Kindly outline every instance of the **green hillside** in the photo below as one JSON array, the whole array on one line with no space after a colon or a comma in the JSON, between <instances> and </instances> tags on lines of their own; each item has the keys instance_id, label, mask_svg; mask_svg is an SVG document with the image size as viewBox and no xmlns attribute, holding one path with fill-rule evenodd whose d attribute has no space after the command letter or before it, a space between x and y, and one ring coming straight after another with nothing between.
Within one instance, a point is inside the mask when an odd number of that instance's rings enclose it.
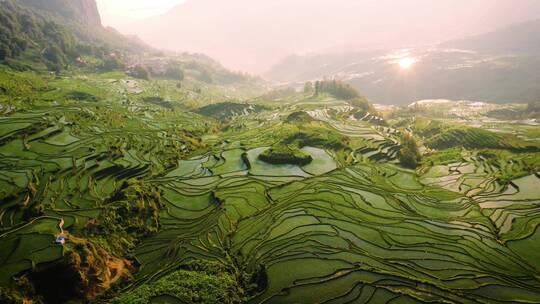
<instances>
[{"instance_id":1,"label":"green hillside","mask_svg":"<svg viewBox=\"0 0 540 304\"><path fill-rule=\"evenodd\" d=\"M456 147L463 147L471 149L506 149L518 151L536 151L540 150L540 146L538 144L530 143L520 140L512 136L504 135L506 136L501 135L485 130L477 128L469 128L458 127L445 130L438 134L428 139L427 146L437 149L446 149Z\"/></svg>"}]
</instances>

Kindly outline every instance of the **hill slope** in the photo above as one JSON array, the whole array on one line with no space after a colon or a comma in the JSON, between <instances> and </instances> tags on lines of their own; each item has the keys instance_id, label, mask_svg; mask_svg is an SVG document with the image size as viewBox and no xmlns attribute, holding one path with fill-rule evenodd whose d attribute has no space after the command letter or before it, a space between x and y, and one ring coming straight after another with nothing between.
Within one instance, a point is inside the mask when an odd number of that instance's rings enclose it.
<instances>
[{"instance_id":1,"label":"hill slope","mask_svg":"<svg viewBox=\"0 0 540 304\"><path fill-rule=\"evenodd\" d=\"M100 17L95 0L76 0L70 1L56 0L52 1L30 0L9 0L1 2L0 11L0 60L10 60L7 64L18 69L41 69L44 63L50 70L60 70L70 63L74 63L77 58L82 55L89 55L102 57L108 54L120 52L127 53L134 53L151 50L148 46L138 40L127 37L110 28L104 28L101 24Z\"/></svg>"}]
</instances>

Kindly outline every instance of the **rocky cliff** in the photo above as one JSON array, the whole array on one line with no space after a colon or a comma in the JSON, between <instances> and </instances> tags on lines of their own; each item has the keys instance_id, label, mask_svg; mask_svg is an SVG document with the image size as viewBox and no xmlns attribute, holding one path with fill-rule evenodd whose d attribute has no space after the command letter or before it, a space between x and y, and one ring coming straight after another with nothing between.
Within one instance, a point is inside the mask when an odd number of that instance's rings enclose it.
<instances>
[{"instance_id":1,"label":"rocky cliff","mask_svg":"<svg viewBox=\"0 0 540 304\"><path fill-rule=\"evenodd\" d=\"M49 12L70 20L90 25L99 26L101 25L101 20L96 1L94 0L18 0L18 2L26 6Z\"/></svg>"}]
</instances>

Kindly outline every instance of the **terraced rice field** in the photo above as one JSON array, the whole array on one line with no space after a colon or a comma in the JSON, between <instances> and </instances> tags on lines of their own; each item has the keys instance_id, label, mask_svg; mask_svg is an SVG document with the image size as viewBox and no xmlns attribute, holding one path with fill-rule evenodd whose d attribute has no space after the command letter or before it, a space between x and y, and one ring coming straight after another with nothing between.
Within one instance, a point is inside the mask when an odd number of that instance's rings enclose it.
<instances>
[{"instance_id":1,"label":"terraced rice field","mask_svg":"<svg viewBox=\"0 0 540 304\"><path fill-rule=\"evenodd\" d=\"M460 163L434 166L420 174L395 165L399 146L392 131L355 120L342 120L322 115L329 128L351 139L349 153L352 161L344 162L335 151L321 147L306 146L301 149L312 156L313 162L305 166L271 165L258 159L258 155L285 135L277 131L283 123L279 116L269 115L262 121L260 112L234 118L245 127L208 135L213 119L193 119L190 113L168 115L158 111L142 110L134 112L111 109L107 126L94 119L98 112L90 106L47 108L18 113L1 119L0 182L2 201L0 212L0 284L41 264L61 258L64 248L54 243L60 218L65 220L64 229L73 234L82 231L89 222L98 216L110 197L129 179L141 179L161 190L164 206L161 210L159 231L136 245L133 254L140 267L134 282L124 288L127 293L147 282L158 280L190 261L199 260L217 261L249 273L263 269L267 279L259 290L248 298L250 303L540 303L540 176L536 174L517 179L504 186L495 179L500 170L478 155L466 154ZM162 298L171 303L180 300L163 293ZM177 132L179 124L185 132ZM21 201L29 208L20 208Z\"/></svg>"}]
</instances>

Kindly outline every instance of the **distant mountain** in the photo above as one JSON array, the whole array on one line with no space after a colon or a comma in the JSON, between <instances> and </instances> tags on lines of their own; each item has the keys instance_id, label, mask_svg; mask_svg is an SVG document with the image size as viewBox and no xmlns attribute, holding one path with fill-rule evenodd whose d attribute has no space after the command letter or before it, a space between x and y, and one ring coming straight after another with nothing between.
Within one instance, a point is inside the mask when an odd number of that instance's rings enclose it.
<instances>
[{"instance_id":1,"label":"distant mountain","mask_svg":"<svg viewBox=\"0 0 540 304\"><path fill-rule=\"evenodd\" d=\"M376 48L394 48L403 45L425 44L463 36L463 33L482 33L502 24L511 24L519 20L528 20L540 14L540 7L537 0L474 0L466 1L444 0L409 0L405 1L387 0L270 0L263 1L244 0L186 0L165 14L131 23L119 24L119 30L126 33L135 33L151 45L164 49L204 53L218 59L226 65L251 72L261 73L283 57L295 52L334 48L342 50ZM477 19L477 11L482 11L484 15L480 23Z\"/></svg>"},{"instance_id":2,"label":"distant mountain","mask_svg":"<svg viewBox=\"0 0 540 304\"><path fill-rule=\"evenodd\" d=\"M442 47L449 48L454 48L471 50L483 52L499 53L526 54L540 54L540 19L509 26L492 32L459 40L450 41L442 44Z\"/></svg>"},{"instance_id":3,"label":"distant mountain","mask_svg":"<svg viewBox=\"0 0 540 304\"><path fill-rule=\"evenodd\" d=\"M516 102L527 103L540 99L540 42L540 21L531 21L481 35L457 41L452 41L433 47L398 50L308 55L293 55L282 60L265 74L266 78L279 82L300 83L326 77L345 80L361 91L365 96L376 103L404 105L417 100L434 99L475 100L498 102ZM409 69L400 69L399 59L408 57L418 61Z\"/></svg>"}]
</instances>

